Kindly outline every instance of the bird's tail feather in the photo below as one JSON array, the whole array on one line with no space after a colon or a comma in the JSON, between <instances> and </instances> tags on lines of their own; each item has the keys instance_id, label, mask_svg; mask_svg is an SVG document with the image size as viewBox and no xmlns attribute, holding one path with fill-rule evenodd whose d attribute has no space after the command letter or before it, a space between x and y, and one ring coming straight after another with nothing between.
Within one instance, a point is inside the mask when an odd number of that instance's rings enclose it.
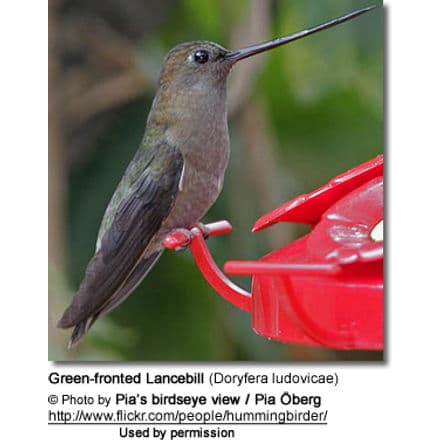
<instances>
[{"instance_id":1,"label":"bird's tail feather","mask_svg":"<svg viewBox=\"0 0 440 440\"><path fill-rule=\"evenodd\" d=\"M76 346L80 341L94 322L98 316L99 315L95 315L91 318L89 318L79 322L80 323L76 324L72 332L68 345L68 349L70 349Z\"/></svg>"},{"instance_id":2,"label":"bird's tail feather","mask_svg":"<svg viewBox=\"0 0 440 440\"><path fill-rule=\"evenodd\" d=\"M145 258L141 259L124 283L99 312L88 318L81 321L76 324L73 330L68 346L69 349L76 346L84 336L96 320L99 317L109 312L122 302L134 290L150 271L163 251L158 251Z\"/></svg>"}]
</instances>

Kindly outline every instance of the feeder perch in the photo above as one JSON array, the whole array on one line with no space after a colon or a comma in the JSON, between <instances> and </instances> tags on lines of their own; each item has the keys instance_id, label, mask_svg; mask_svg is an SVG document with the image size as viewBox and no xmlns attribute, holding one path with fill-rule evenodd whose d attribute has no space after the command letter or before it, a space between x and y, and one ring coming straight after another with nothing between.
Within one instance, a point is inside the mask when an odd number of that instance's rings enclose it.
<instances>
[{"instance_id":1,"label":"feeder perch","mask_svg":"<svg viewBox=\"0 0 440 440\"><path fill-rule=\"evenodd\" d=\"M254 224L253 232L259 231L280 222L291 222L304 223L311 226L311 232L302 237L256 261L229 261L224 266L224 271L231 275L243 275L252 276L251 292L245 291L228 279L215 263L205 242L205 235L217 235L231 232L232 226L226 221L196 226L189 230L175 230L164 239L165 248L176 249L189 246L198 268L214 290L232 304L252 314L252 325L255 332L267 338L295 344L317 345L339 349L383 350L383 156L381 155L334 178L325 185L310 193L295 198L264 215Z\"/></svg>"}]
</instances>

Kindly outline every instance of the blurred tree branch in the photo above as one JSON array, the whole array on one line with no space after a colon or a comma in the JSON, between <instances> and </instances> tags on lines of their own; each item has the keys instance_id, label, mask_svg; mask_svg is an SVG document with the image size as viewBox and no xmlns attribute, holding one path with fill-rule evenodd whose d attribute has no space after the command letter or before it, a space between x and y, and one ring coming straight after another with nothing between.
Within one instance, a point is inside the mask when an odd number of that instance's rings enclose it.
<instances>
[{"instance_id":1,"label":"blurred tree branch","mask_svg":"<svg viewBox=\"0 0 440 440\"><path fill-rule=\"evenodd\" d=\"M64 279L65 267L65 204L66 182L66 169L63 139L59 116L59 65L55 50L55 39L57 23L56 16L57 0L50 0L49 5L49 45L48 56L49 88L48 106L49 110L48 145L48 247L49 271L57 280ZM48 339L50 347L60 345L61 335L55 331L57 315L61 312L60 295L59 296L60 283L49 283Z\"/></svg>"},{"instance_id":2,"label":"blurred tree branch","mask_svg":"<svg viewBox=\"0 0 440 440\"><path fill-rule=\"evenodd\" d=\"M56 31L56 14L55 10L57 2L56 0L49 1L49 51L48 55L49 61L49 131L49 143L48 147L49 171L48 203L49 239L48 247L49 259L52 265L62 270L64 266L64 205L65 183L65 170L63 140L59 117L59 65L57 57L55 53L55 45L54 38Z\"/></svg>"},{"instance_id":3,"label":"blurred tree branch","mask_svg":"<svg viewBox=\"0 0 440 440\"><path fill-rule=\"evenodd\" d=\"M275 161L277 145L270 132L268 119L262 101L257 97L252 98L256 81L265 61L264 53L263 56L253 57L238 65L235 72L231 73L231 80L228 95L229 110L230 116L236 118L244 142L246 159L249 169L248 174L252 180L251 185L258 195L256 201L259 215L274 208L278 201L273 195L279 194L277 174L277 169ZM245 23L241 22L232 32L231 41L231 47L236 48L243 47L270 39L271 7L272 2L265 0L248 1L248 10ZM289 237L282 228L271 228L265 235L268 240L268 248L274 249L285 243Z\"/></svg>"},{"instance_id":4,"label":"blurred tree branch","mask_svg":"<svg viewBox=\"0 0 440 440\"><path fill-rule=\"evenodd\" d=\"M270 32L270 17L271 1L265 0L253 0L248 2L248 11L245 22L240 22L232 32L230 40L230 47L236 49L268 39ZM265 56L263 53L261 56L249 58L245 63L239 63L231 74L228 90L228 113L232 117L240 110L240 106L249 98L254 89L255 81L265 61Z\"/></svg>"},{"instance_id":5,"label":"blurred tree branch","mask_svg":"<svg viewBox=\"0 0 440 440\"><path fill-rule=\"evenodd\" d=\"M66 80L65 107L65 122L72 127L80 126L100 114L132 101L146 92L153 84L155 73L146 69L141 63L142 56L136 46L132 41L110 28L104 21L96 19L88 22L80 37L90 50L91 68L99 71L89 74L81 72L68 76Z\"/></svg>"}]
</instances>

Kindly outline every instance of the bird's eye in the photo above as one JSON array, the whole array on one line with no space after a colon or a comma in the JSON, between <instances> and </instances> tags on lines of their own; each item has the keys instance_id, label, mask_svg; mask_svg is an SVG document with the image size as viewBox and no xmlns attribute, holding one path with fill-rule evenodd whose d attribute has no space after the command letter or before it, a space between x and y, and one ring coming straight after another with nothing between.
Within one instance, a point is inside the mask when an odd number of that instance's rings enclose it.
<instances>
[{"instance_id":1,"label":"bird's eye","mask_svg":"<svg viewBox=\"0 0 440 440\"><path fill-rule=\"evenodd\" d=\"M193 56L195 62L199 64L202 64L206 63L209 59L209 55L208 51L204 50L199 50L195 52Z\"/></svg>"}]
</instances>

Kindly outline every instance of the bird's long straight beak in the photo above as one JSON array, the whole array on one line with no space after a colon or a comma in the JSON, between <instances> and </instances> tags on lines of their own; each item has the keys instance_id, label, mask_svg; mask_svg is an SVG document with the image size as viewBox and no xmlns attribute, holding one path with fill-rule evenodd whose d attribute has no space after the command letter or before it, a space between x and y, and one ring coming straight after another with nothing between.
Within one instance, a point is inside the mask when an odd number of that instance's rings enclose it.
<instances>
[{"instance_id":1,"label":"bird's long straight beak","mask_svg":"<svg viewBox=\"0 0 440 440\"><path fill-rule=\"evenodd\" d=\"M258 44L234 51L230 51L225 55L225 59L233 62L234 63L238 61L254 55L291 42L320 31L337 25L352 19L373 9L377 6L373 5L353 12L325 23L316 26L293 34Z\"/></svg>"}]
</instances>

